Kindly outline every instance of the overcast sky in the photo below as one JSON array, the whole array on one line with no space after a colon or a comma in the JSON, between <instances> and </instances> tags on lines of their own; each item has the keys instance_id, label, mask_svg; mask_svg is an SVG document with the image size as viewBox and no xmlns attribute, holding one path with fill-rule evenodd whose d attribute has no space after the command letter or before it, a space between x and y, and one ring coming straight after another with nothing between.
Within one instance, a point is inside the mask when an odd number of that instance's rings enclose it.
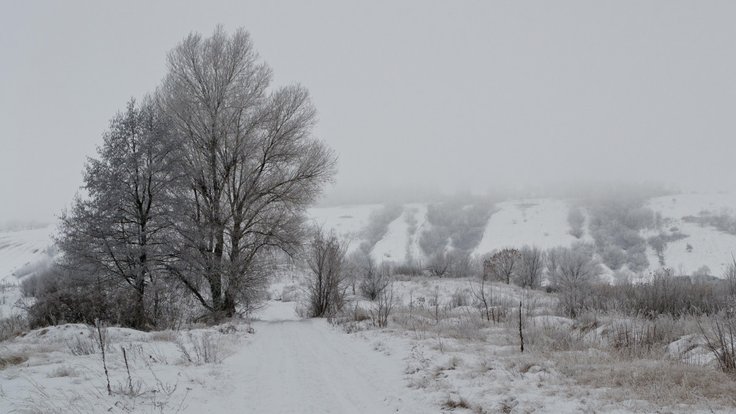
<instances>
[{"instance_id":1,"label":"overcast sky","mask_svg":"<svg viewBox=\"0 0 736 414\"><path fill-rule=\"evenodd\" d=\"M139 97L155 88L165 74L165 54L192 30L210 34L218 22L230 31L241 26L249 31L262 58L273 67L276 85L298 82L309 88L320 116L317 134L338 152L340 169L332 197L363 194L384 187L394 192L420 188L447 191L481 191L496 187L543 186L550 183L616 179L675 183L685 188L723 189L735 186L736 120L736 1L619 1L560 2L424 1L356 2L193 2L3 1L0 8L0 219L50 219L69 203L80 185L85 157L93 154L111 117L131 97Z\"/></svg>"}]
</instances>

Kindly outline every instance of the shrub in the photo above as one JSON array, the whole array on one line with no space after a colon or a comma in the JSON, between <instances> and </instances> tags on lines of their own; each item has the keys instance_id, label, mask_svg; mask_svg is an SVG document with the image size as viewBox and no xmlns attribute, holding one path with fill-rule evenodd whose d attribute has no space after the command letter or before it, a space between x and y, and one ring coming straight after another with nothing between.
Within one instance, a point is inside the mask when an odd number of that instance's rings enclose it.
<instances>
[{"instance_id":1,"label":"shrub","mask_svg":"<svg viewBox=\"0 0 736 414\"><path fill-rule=\"evenodd\" d=\"M724 314L714 315L709 318L709 327L700 326L703 335L706 341L706 346L715 357L719 367L723 372L730 374L736 374L736 321L732 315Z\"/></svg>"},{"instance_id":2,"label":"shrub","mask_svg":"<svg viewBox=\"0 0 736 414\"><path fill-rule=\"evenodd\" d=\"M196 365L200 365L208 363L218 363L222 361L224 354L221 342L213 338L212 333L206 331L200 335L195 335L190 332L177 338L176 345L182 356L188 362Z\"/></svg>"},{"instance_id":3,"label":"shrub","mask_svg":"<svg viewBox=\"0 0 736 414\"><path fill-rule=\"evenodd\" d=\"M347 289L343 266L346 247L337 237L334 233L326 235L320 229L315 229L311 240L308 246L305 260L310 271L307 281L307 287L308 315L314 317L331 316L337 313L343 306L346 288Z\"/></svg>"},{"instance_id":4,"label":"shrub","mask_svg":"<svg viewBox=\"0 0 736 414\"><path fill-rule=\"evenodd\" d=\"M380 328L384 328L388 326L388 322L394 306L394 301L393 290L389 287L380 293L377 298L374 308L370 310L370 314L373 325Z\"/></svg>"}]
</instances>

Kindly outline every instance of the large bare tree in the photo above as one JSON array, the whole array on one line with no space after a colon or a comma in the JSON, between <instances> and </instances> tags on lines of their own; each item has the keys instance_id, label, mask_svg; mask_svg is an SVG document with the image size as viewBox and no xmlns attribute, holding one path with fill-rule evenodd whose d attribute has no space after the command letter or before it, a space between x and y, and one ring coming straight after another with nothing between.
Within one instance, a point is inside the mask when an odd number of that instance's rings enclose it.
<instances>
[{"instance_id":1,"label":"large bare tree","mask_svg":"<svg viewBox=\"0 0 736 414\"><path fill-rule=\"evenodd\" d=\"M206 309L218 316L233 316L240 301L252 300L252 295L263 282L263 272L251 272L261 253L276 249L292 254L302 241L301 224L305 208L315 200L324 184L334 176L335 159L331 151L312 135L316 112L305 89L299 86L289 86L270 91L271 70L260 62L247 32L241 29L230 36L219 26L209 38L193 33L168 54L169 73L164 82L162 104L173 120L177 137L184 151L181 170L186 176L177 205L181 213L179 251L176 256L183 261L175 270L181 280Z\"/></svg>"}]
</instances>

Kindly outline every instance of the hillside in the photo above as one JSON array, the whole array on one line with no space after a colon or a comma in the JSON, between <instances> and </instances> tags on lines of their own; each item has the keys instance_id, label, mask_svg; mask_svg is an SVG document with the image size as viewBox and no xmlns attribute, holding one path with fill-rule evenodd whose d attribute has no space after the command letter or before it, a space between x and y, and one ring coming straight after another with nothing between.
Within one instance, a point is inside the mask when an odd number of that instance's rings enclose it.
<instances>
[{"instance_id":1,"label":"hillside","mask_svg":"<svg viewBox=\"0 0 736 414\"><path fill-rule=\"evenodd\" d=\"M736 250L736 235L708 223L712 217L732 217L736 199L733 194L677 194L648 199L644 204L657 218L656 227L638 230L638 234L644 242L651 237L659 235L672 236L664 246L663 253L664 265L681 274L691 274L699 270L720 278ZM568 222L568 215L573 202L560 199L519 199L495 203L490 212L490 217L482 228L482 236L469 252L473 255L483 255L496 249L533 245L545 249L581 242L594 243L588 228L590 217L586 219L582 235L579 239L570 234L571 228ZM427 214L432 204L424 203L405 204L401 214L385 226L381 238L372 246L371 255L377 261L403 263L409 260L420 263L426 260L430 252L423 248L421 241L423 233L432 232L433 225ZM311 209L310 214L314 221L325 229L332 229L350 241L350 250L354 250L369 238L367 228L374 234L376 230L371 224L371 216L384 207L378 204L334 207L320 207ZM638 273L646 274L661 267L659 257L650 243L646 243L646 255L649 265ZM434 246L442 246L449 251L454 248L452 229L432 234L445 240L432 240ZM585 216L591 214L583 209Z\"/></svg>"},{"instance_id":2,"label":"hillside","mask_svg":"<svg viewBox=\"0 0 736 414\"><path fill-rule=\"evenodd\" d=\"M0 284L17 284L19 280L30 275L49 264L55 253L51 236L54 230L54 226L47 226L39 228L11 231L0 231Z\"/></svg>"}]
</instances>

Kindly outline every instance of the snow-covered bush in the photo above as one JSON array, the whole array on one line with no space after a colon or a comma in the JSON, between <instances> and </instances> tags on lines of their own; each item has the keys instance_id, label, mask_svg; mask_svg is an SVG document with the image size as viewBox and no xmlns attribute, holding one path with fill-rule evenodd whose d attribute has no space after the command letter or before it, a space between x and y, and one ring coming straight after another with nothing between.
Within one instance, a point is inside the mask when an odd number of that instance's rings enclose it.
<instances>
[{"instance_id":1,"label":"snow-covered bush","mask_svg":"<svg viewBox=\"0 0 736 414\"><path fill-rule=\"evenodd\" d=\"M344 267L346 247L334 233L326 234L319 229L315 229L305 254L305 261L309 270L306 281L307 307L307 314L311 317L333 316L340 311L344 303L344 297L347 286Z\"/></svg>"}]
</instances>

